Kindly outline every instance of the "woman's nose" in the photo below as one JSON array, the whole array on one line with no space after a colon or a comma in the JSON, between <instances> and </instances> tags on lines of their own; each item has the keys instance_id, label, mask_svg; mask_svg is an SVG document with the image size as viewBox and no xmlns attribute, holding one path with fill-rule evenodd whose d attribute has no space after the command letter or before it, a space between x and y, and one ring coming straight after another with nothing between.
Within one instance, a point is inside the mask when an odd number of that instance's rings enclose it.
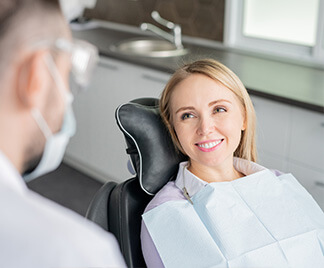
<instances>
[{"instance_id":1,"label":"woman's nose","mask_svg":"<svg viewBox=\"0 0 324 268\"><path fill-rule=\"evenodd\" d=\"M200 118L199 123L199 125L197 131L198 135L202 135L205 136L212 132L212 131L214 128L214 123L212 119L208 117L203 117L205 118Z\"/></svg>"}]
</instances>

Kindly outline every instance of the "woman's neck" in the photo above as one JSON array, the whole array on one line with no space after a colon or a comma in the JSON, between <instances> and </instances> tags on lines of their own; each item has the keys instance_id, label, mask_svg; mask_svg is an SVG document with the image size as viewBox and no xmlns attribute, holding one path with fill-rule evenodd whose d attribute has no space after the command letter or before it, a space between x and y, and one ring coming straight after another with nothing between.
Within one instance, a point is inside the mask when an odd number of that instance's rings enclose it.
<instances>
[{"instance_id":1,"label":"woman's neck","mask_svg":"<svg viewBox=\"0 0 324 268\"><path fill-rule=\"evenodd\" d=\"M207 183L216 182L232 181L239 178L244 177L245 175L241 173L234 168L233 161L228 161L228 162L218 166L211 166L199 165L201 164L195 162L189 161L189 163L188 170L196 176L201 179L207 182Z\"/></svg>"}]
</instances>

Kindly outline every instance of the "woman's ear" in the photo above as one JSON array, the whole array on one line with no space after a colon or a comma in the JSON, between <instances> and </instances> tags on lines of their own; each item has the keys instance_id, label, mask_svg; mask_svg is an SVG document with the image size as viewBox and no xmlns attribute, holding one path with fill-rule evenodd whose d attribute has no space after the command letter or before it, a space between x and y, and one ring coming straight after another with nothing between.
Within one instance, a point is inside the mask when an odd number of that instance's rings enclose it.
<instances>
[{"instance_id":1,"label":"woman's ear","mask_svg":"<svg viewBox=\"0 0 324 268\"><path fill-rule=\"evenodd\" d=\"M243 115L243 123L241 129L241 131L245 131L247 124L246 115L246 111Z\"/></svg>"},{"instance_id":2,"label":"woman's ear","mask_svg":"<svg viewBox=\"0 0 324 268\"><path fill-rule=\"evenodd\" d=\"M17 80L16 88L19 104L26 108L30 109L32 107L39 106L43 100L44 90L48 81L49 76L46 74L48 73L46 67L44 63L44 57L46 52L39 50L28 55L18 62L18 66L16 76L16 82Z\"/></svg>"},{"instance_id":3,"label":"woman's ear","mask_svg":"<svg viewBox=\"0 0 324 268\"><path fill-rule=\"evenodd\" d=\"M245 131L246 129L246 120L245 118L242 126L241 131Z\"/></svg>"}]
</instances>

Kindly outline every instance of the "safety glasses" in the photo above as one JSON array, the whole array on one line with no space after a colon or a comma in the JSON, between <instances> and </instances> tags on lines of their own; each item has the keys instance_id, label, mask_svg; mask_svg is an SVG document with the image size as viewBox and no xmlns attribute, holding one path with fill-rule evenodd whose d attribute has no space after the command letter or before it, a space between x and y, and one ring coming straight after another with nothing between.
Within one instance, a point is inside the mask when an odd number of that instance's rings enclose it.
<instances>
[{"instance_id":1,"label":"safety glasses","mask_svg":"<svg viewBox=\"0 0 324 268\"><path fill-rule=\"evenodd\" d=\"M73 78L74 82L76 83L79 88L85 89L89 84L91 77L99 59L97 47L85 41L81 40L74 39L73 41L69 41L65 39L57 39L54 44L56 48L70 53L71 57L71 71Z\"/></svg>"},{"instance_id":2,"label":"safety glasses","mask_svg":"<svg viewBox=\"0 0 324 268\"><path fill-rule=\"evenodd\" d=\"M85 89L89 84L91 77L96 66L99 60L98 49L93 45L88 42L81 40L76 39L68 40L63 38L59 38L53 41L46 40L35 42L31 49L37 49L45 47L53 47L58 50L63 51L70 54L71 60L71 72L72 76L70 77L72 80L72 91L77 92L81 89Z\"/></svg>"}]
</instances>

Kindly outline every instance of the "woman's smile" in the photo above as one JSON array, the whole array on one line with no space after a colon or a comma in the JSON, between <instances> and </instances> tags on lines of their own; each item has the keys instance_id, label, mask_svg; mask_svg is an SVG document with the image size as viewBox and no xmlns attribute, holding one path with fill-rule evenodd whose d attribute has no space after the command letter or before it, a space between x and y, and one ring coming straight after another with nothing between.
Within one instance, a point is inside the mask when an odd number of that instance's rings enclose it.
<instances>
[{"instance_id":1,"label":"woman's smile","mask_svg":"<svg viewBox=\"0 0 324 268\"><path fill-rule=\"evenodd\" d=\"M212 140L200 142L195 144L198 148L200 151L207 152L211 152L215 150L219 147L220 147L224 139L221 139L217 140Z\"/></svg>"}]
</instances>

